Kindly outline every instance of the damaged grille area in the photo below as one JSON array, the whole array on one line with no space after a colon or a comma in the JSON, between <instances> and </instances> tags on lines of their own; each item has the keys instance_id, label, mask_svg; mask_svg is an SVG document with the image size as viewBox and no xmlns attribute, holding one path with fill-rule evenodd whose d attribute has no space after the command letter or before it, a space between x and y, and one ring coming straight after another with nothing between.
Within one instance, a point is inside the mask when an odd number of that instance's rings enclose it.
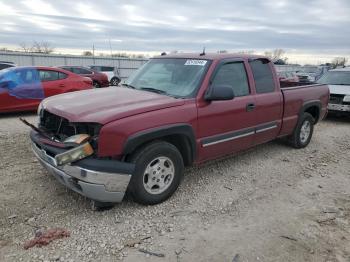
<instances>
[{"instance_id":1,"label":"damaged grille area","mask_svg":"<svg viewBox=\"0 0 350 262\"><path fill-rule=\"evenodd\" d=\"M40 113L40 122L39 126L46 132L61 141L71 136L79 134L87 134L91 136L92 140L92 145L95 149L97 146L97 142L98 136L101 126L100 124L96 123L72 123L68 121L68 120L64 118L51 113L45 110Z\"/></svg>"},{"instance_id":2,"label":"damaged grille area","mask_svg":"<svg viewBox=\"0 0 350 262\"><path fill-rule=\"evenodd\" d=\"M329 103L332 104L341 104L343 103L344 95L332 94L330 96Z\"/></svg>"}]
</instances>

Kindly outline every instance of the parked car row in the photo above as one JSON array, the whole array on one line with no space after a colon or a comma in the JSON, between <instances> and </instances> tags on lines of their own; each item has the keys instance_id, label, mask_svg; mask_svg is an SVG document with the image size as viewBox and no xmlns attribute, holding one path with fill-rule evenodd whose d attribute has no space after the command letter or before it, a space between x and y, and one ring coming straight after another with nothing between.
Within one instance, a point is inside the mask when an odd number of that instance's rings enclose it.
<instances>
[{"instance_id":1,"label":"parked car row","mask_svg":"<svg viewBox=\"0 0 350 262\"><path fill-rule=\"evenodd\" d=\"M79 66L40 67L17 67L14 63L5 61L0 61L0 112L26 111L35 110L39 104L44 98L55 95L64 93L89 89L107 87L111 85L116 86L120 83L120 79L117 75L116 67L100 66L90 66L90 68Z\"/></svg>"},{"instance_id":2,"label":"parked car row","mask_svg":"<svg viewBox=\"0 0 350 262\"><path fill-rule=\"evenodd\" d=\"M44 67L11 67L0 71L0 112L26 111L35 110L40 103L44 98L59 94L76 91L84 90L93 88L93 83L90 78L81 76L66 70L60 68Z\"/></svg>"},{"instance_id":3,"label":"parked car row","mask_svg":"<svg viewBox=\"0 0 350 262\"><path fill-rule=\"evenodd\" d=\"M118 70L116 67L110 66L105 66L93 65L88 68L106 74L108 78L108 80L111 86L117 86L121 81L120 75Z\"/></svg>"},{"instance_id":4,"label":"parked car row","mask_svg":"<svg viewBox=\"0 0 350 262\"><path fill-rule=\"evenodd\" d=\"M60 68L71 72L79 75L91 78L92 82L93 80L93 85L95 88L108 87L109 85L109 81L107 75L105 74L92 69L84 68L86 67L76 66L60 66Z\"/></svg>"}]
</instances>

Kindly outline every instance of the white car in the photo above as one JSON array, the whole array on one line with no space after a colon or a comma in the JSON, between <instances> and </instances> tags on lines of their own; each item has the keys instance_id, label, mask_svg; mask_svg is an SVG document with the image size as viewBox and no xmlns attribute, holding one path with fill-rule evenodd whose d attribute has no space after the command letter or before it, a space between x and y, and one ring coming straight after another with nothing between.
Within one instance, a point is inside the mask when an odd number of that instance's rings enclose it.
<instances>
[{"instance_id":1,"label":"white car","mask_svg":"<svg viewBox=\"0 0 350 262\"><path fill-rule=\"evenodd\" d=\"M330 111L341 112L345 112L350 113L350 67L345 68L330 70L323 75L317 82L321 84L328 84L330 91L330 98L328 108Z\"/></svg>"},{"instance_id":2,"label":"white car","mask_svg":"<svg viewBox=\"0 0 350 262\"><path fill-rule=\"evenodd\" d=\"M118 70L116 67L112 66L107 66L91 65L93 66L89 66L89 68L99 72L101 72L107 75L111 86L116 86L120 83L121 79L119 75Z\"/></svg>"}]
</instances>

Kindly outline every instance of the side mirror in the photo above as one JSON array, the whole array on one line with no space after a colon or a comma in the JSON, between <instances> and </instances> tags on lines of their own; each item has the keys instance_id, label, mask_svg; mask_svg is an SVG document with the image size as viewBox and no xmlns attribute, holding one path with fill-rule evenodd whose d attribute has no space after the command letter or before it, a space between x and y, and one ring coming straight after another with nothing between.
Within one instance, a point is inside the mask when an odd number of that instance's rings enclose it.
<instances>
[{"instance_id":1,"label":"side mirror","mask_svg":"<svg viewBox=\"0 0 350 262\"><path fill-rule=\"evenodd\" d=\"M213 101L232 100L234 97L234 93L231 86L226 85L223 85L219 86L211 86L208 90L205 95L205 100L209 101Z\"/></svg>"}]
</instances>

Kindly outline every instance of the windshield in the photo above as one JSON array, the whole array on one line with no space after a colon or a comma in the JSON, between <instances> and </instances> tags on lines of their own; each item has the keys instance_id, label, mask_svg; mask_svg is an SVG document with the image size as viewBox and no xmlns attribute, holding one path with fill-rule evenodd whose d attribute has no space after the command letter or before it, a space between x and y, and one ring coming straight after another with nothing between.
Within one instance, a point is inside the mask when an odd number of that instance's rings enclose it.
<instances>
[{"instance_id":1,"label":"windshield","mask_svg":"<svg viewBox=\"0 0 350 262\"><path fill-rule=\"evenodd\" d=\"M176 97L189 97L194 94L202 79L209 65L209 60L188 59L160 58L158 59L152 59L141 67L139 70L126 81L126 86L128 86L139 90L143 90L160 93Z\"/></svg>"},{"instance_id":2,"label":"windshield","mask_svg":"<svg viewBox=\"0 0 350 262\"><path fill-rule=\"evenodd\" d=\"M350 71L330 71L326 73L317 81L317 82L321 84L336 85L350 85Z\"/></svg>"}]
</instances>

